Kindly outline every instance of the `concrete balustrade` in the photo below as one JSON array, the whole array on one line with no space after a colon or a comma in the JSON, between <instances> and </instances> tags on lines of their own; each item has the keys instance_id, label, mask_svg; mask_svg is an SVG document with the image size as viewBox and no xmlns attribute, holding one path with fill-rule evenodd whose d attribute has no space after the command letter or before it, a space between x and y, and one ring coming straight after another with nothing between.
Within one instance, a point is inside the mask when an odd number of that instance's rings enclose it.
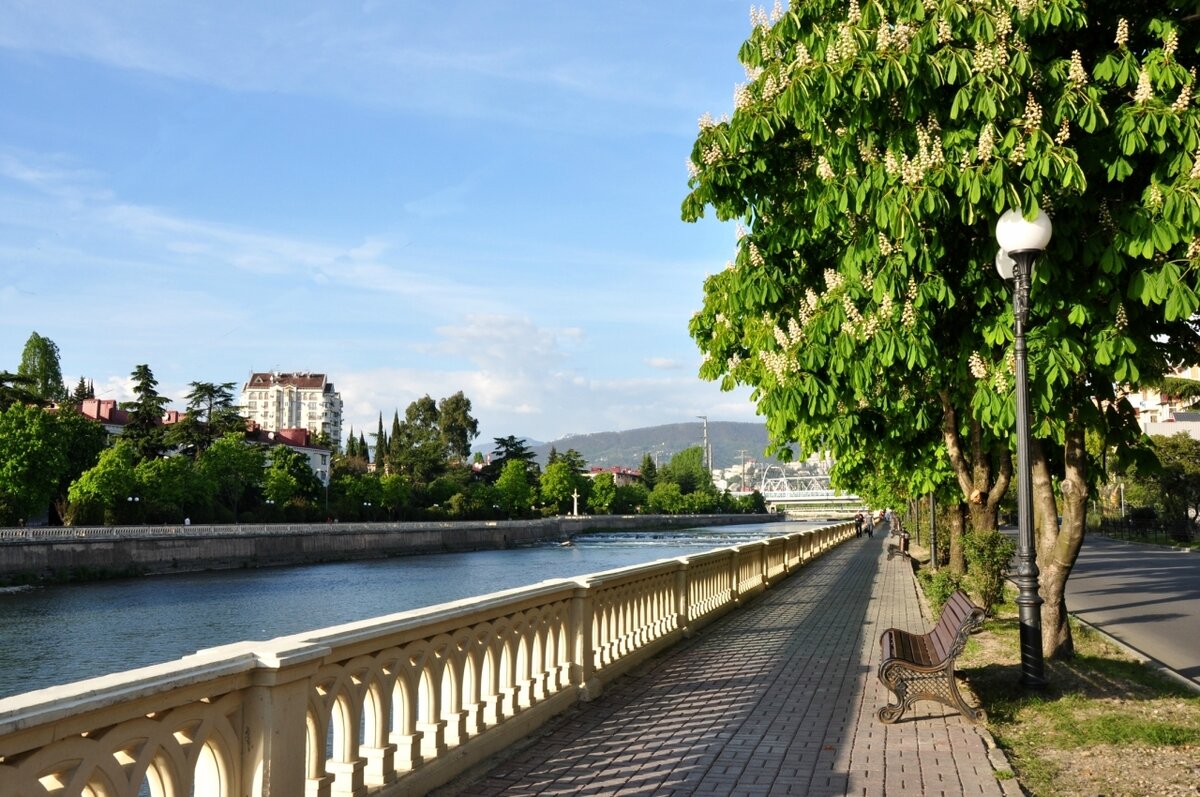
<instances>
[{"instance_id":1,"label":"concrete balustrade","mask_svg":"<svg viewBox=\"0 0 1200 797\"><path fill-rule=\"evenodd\" d=\"M577 701L593 699L614 678L727 611L828 548L852 536L852 523L571 579L556 580L476 598L261 642L245 642L204 650L180 660L0 700L0 784L5 797L83 796L136 797L144 786L153 797L207 796L308 797L420 794L443 783L530 732Z\"/></svg>"}]
</instances>

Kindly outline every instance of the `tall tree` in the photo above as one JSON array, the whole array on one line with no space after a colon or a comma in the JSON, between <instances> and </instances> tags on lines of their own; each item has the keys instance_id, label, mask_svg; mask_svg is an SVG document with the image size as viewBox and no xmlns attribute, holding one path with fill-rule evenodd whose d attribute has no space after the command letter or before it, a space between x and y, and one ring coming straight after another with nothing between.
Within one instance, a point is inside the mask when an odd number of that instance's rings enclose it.
<instances>
[{"instance_id":1,"label":"tall tree","mask_svg":"<svg viewBox=\"0 0 1200 797\"><path fill-rule=\"evenodd\" d=\"M59 479L67 467L66 453L61 448L54 416L37 406L17 403L0 412L0 525L16 525L17 521L42 516L47 512Z\"/></svg>"},{"instance_id":2,"label":"tall tree","mask_svg":"<svg viewBox=\"0 0 1200 797\"><path fill-rule=\"evenodd\" d=\"M74 402L78 403L88 399L95 398L94 387L85 378L81 376L78 381L72 393L71 398Z\"/></svg>"},{"instance_id":3,"label":"tall tree","mask_svg":"<svg viewBox=\"0 0 1200 797\"><path fill-rule=\"evenodd\" d=\"M149 459L157 457L165 450L164 433L162 426L162 420L166 406L171 399L159 395L156 389L158 383L148 365L142 364L137 366L131 375L134 383L133 390L136 397L134 401L122 403L122 407L130 412L130 418L121 436L131 444L139 459Z\"/></svg>"},{"instance_id":4,"label":"tall tree","mask_svg":"<svg viewBox=\"0 0 1200 797\"><path fill-rule=\"evenodd\" d=\"M393 461L399 472L407 476L416 486L427 486L446 470L446 446L442 437L438 407L432 398L427 395L409 404L403 422L395 426L391 442L393 453Z\"/></svg>"},{"instance_id":5,"label":"tall tree","mask_svg":"<svg viewBox=\"0 0 1200 797\"><path fill-rule=\"evenodd\" d=\"M63 382L57 345L48 338L41 336L35 331L30 336L25 344L17 374L32 379L31 391L44 403L60 402L67 397L67 391Z\"/></svg>"},{"instance_id":6,"label":"tall tree","mask_svg":"<svg viewBox=\"0 0 1200 797\"><path fill-rule=\"evenodd\" d=\"M484 475L490 482L495 482L503 471L508 462L515 460L522 462L527 474L527 479L532 485L538 477L539 471L536 461L536 456L524 440L511 435L503 438L494 438L494 448L490 462L484 471Z\"/></svg>"},{"instance_id":7,"label":"tall tree","mask_svg":"<svg viewBox=\"0 0 1200 797\"><path fill-rule=\"evenodd\" d=\"M471 415L472 403L461 390L450 396L442 399L438 403L438 426L447 458L453 461L465 462L471 454L471 444L479 436L478 421Z\"/></svg>"},{"instance_id":8,"label":"tall tree","mask_svg":"<svg viewBox=\"0 0 1200 797\"><path fill-rule=\"evenodd\" d=\"M62 453L62 468L57 475L57 481L52 499L54 508L60 520L66 525L70 525L73 519L69 491L71 483L87 470L96 464L107 441L107 433L99 423L80 414L73 404L68 403L61 406L53 416L54 444Z\"/></svg>"},{"instance_id":9,"label":"tall tree","mask_svg":"<svg viewBox=\"0 0 1200 797\"><path fill-rule=\"evenodd\" d=\"M103 451L95 465L82 473L70 486L68 494L70 503L74 506L76 518L88 522L94 522L93 518L97 517L106 524L130 523L136 519L132 511L133 499L141 499L137 489L138 484L135 473L137 453L134 447L128 440L120 439L112 446Z\"/></svg>"},{"instance_id":10,"label":"tall tree","mask_svg":"<svg viewBox=\"0 0 1200 797\"><path fill-rule=\"evenodd\" d=\"M1140 433L1133 412L1112 387L1157 377L1197 352L1197 337L1188 319L1200 308L1200 116L1192 99L1198 26L1182 24L1177 6L1070 0L957 2L953 0L881 0L869 3L808 3L754 14L753 31L739 53L749 80L736 91L732 119L701 122L684 216L695 221L710 205L719 216L746 224L734 263L705 282L705 305L690 327L706 358L701 374L728 387L752 385L776 449L831 450L840 461L856 451L915 495L951 477L976 529L990 528L1013 471L1013 316L1008 286L993 274L995 219L1009 207L1031 216L1040 206L1054 217L1055 234L1033 277L1029 345L1034 439L1031 454L1042 576L1044 651L1050 656L1072 652L1064 598L1066 581L1080 548L1087 499L1100 474L1084 443L1089 432L1130 454ZM841 483L853 489L858 472L840 471Z\"/></svg>"},{"instance_id":11,"label":"tall tree","mask_svg":"<svg viewBox=\"0 0 1200 797\"><path fill-rule=\"evenodd\" d=\"M43 402L34 392L34 378L10 373L6 371L0 371L0 410L6 409L14 404L39 405Z\"/></svg>"},{"instance_id":12,"label":"tall tree","mask_svg":"<svg viewBox=\"0 0 1200 797\"><path fill-rule=\"evenodd\" d=\"M229 433L216 441L203 453L197 462L198 468L214 485L217 498L231 511L234 522L238 521L240 506L248 491L261 485L264 477L265 453L259 446L248 444L240 433Z\"/></svg>"},{"instance_id":13,"label":"tall tree","mask_svg":"<svg viewBox=\"0 0 1200 797\"><path fill-rule=\"evenodd\" d=\"M643 457L640 467L640 471L643 482L648 490L652 490L657 483L658 475L657 466L651 454L646 453Z\"/></svg>"},{"instance_id":14,"label":"tall tree","mask_svg":"<svg viewBox=\"0 0 1200 797\"><path fill-rule=\"evenodd\" d=\"M191 390L187 395L187 413L165 433L165 443L197 458L218 439L229 433L245 432L246 420L240 414L234 398L235 383L229 382L219 384L206 382L190 382Z\"/></svg>"},{"instance_id":15,"label":"tall tree","mask_svg":"<svg viewBox=\"0 0 1200 797\"><path fill-rule=\"evenodd\" d=\"M495 484L501 507L512 516L522 516L528 513L536 497L525 462L519 459L509 459L505 463Z\"/></svg>"}]
</instances>

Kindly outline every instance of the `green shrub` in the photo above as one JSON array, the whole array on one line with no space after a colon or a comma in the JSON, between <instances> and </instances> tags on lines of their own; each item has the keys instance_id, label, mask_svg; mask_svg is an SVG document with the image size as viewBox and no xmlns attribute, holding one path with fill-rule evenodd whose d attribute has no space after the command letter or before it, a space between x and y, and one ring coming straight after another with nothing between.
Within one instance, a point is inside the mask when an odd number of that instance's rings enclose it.
<instances>
[{"instance_id":1,"label":"green shrub","mask_svg":"<svg viewBox=\"0 0 1200 797\"><path fill-rule=\"evenodd\" d=\"M961 585L961 579L947 570L931 571L923 568L918 574L931 609L935 616L939 616L943 606L949 598Z\"/></svg>"},{"instance_id":2,"label":"green shrub","mask_svg":"<svg viewBox=\"0 0 1200 797\"><path fill-rule=\"evenodd\" d=\"M996 607L1002 602L1005 573L1016 549L1015 541L997 531L975 532L964 535L964 553L968 568L967 584L970 591L989 616L993 615Z\"/></svg>"}]
</instances>

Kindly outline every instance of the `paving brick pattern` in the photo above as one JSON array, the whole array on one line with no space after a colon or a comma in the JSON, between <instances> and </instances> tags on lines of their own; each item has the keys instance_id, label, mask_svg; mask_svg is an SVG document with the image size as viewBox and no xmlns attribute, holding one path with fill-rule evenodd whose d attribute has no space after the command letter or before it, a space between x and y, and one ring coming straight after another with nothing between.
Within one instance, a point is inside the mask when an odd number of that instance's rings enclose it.
<instances>
[{"instance_id":1,"label":"paving brick pattern","mask_svg":"<svg viewBox=\"0 0 1200 797\"><path fill-rule=\"evenodd\" d=\"M1019 792L1014 781L998 782L983 733L938 703L920 702L893 726L882 725L874 714L891 696L877 679L880 632L891 626L919 632L928 631L909 565L902 557L886 558L886 539L851 539L748 604L609 686L600 698L571 710L481 776L438 793L472 795L815 795L999 795Z\"/></svg>"}]
</instances>

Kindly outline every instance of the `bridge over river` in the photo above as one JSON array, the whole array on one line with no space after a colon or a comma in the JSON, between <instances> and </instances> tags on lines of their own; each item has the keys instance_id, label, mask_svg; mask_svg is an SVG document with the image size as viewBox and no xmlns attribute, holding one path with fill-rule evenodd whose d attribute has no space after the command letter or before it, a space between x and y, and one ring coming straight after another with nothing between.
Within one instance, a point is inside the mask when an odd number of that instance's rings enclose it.
<instances>
[{"instance_id":1,"label":"bridge over river","mask_svg":"<svg viewBox=\"0 0 1200 797\"><path fill-rule=\"evenodd\" d=\"M823 463L818 466L791 473L781 466L770 466L765 470L758 489L770 508L788 511L788 515L799 516L849 515L862 506L862 499L855 495L843 493L832 488L827 464Z\"/></svg>"}]
</instances>

